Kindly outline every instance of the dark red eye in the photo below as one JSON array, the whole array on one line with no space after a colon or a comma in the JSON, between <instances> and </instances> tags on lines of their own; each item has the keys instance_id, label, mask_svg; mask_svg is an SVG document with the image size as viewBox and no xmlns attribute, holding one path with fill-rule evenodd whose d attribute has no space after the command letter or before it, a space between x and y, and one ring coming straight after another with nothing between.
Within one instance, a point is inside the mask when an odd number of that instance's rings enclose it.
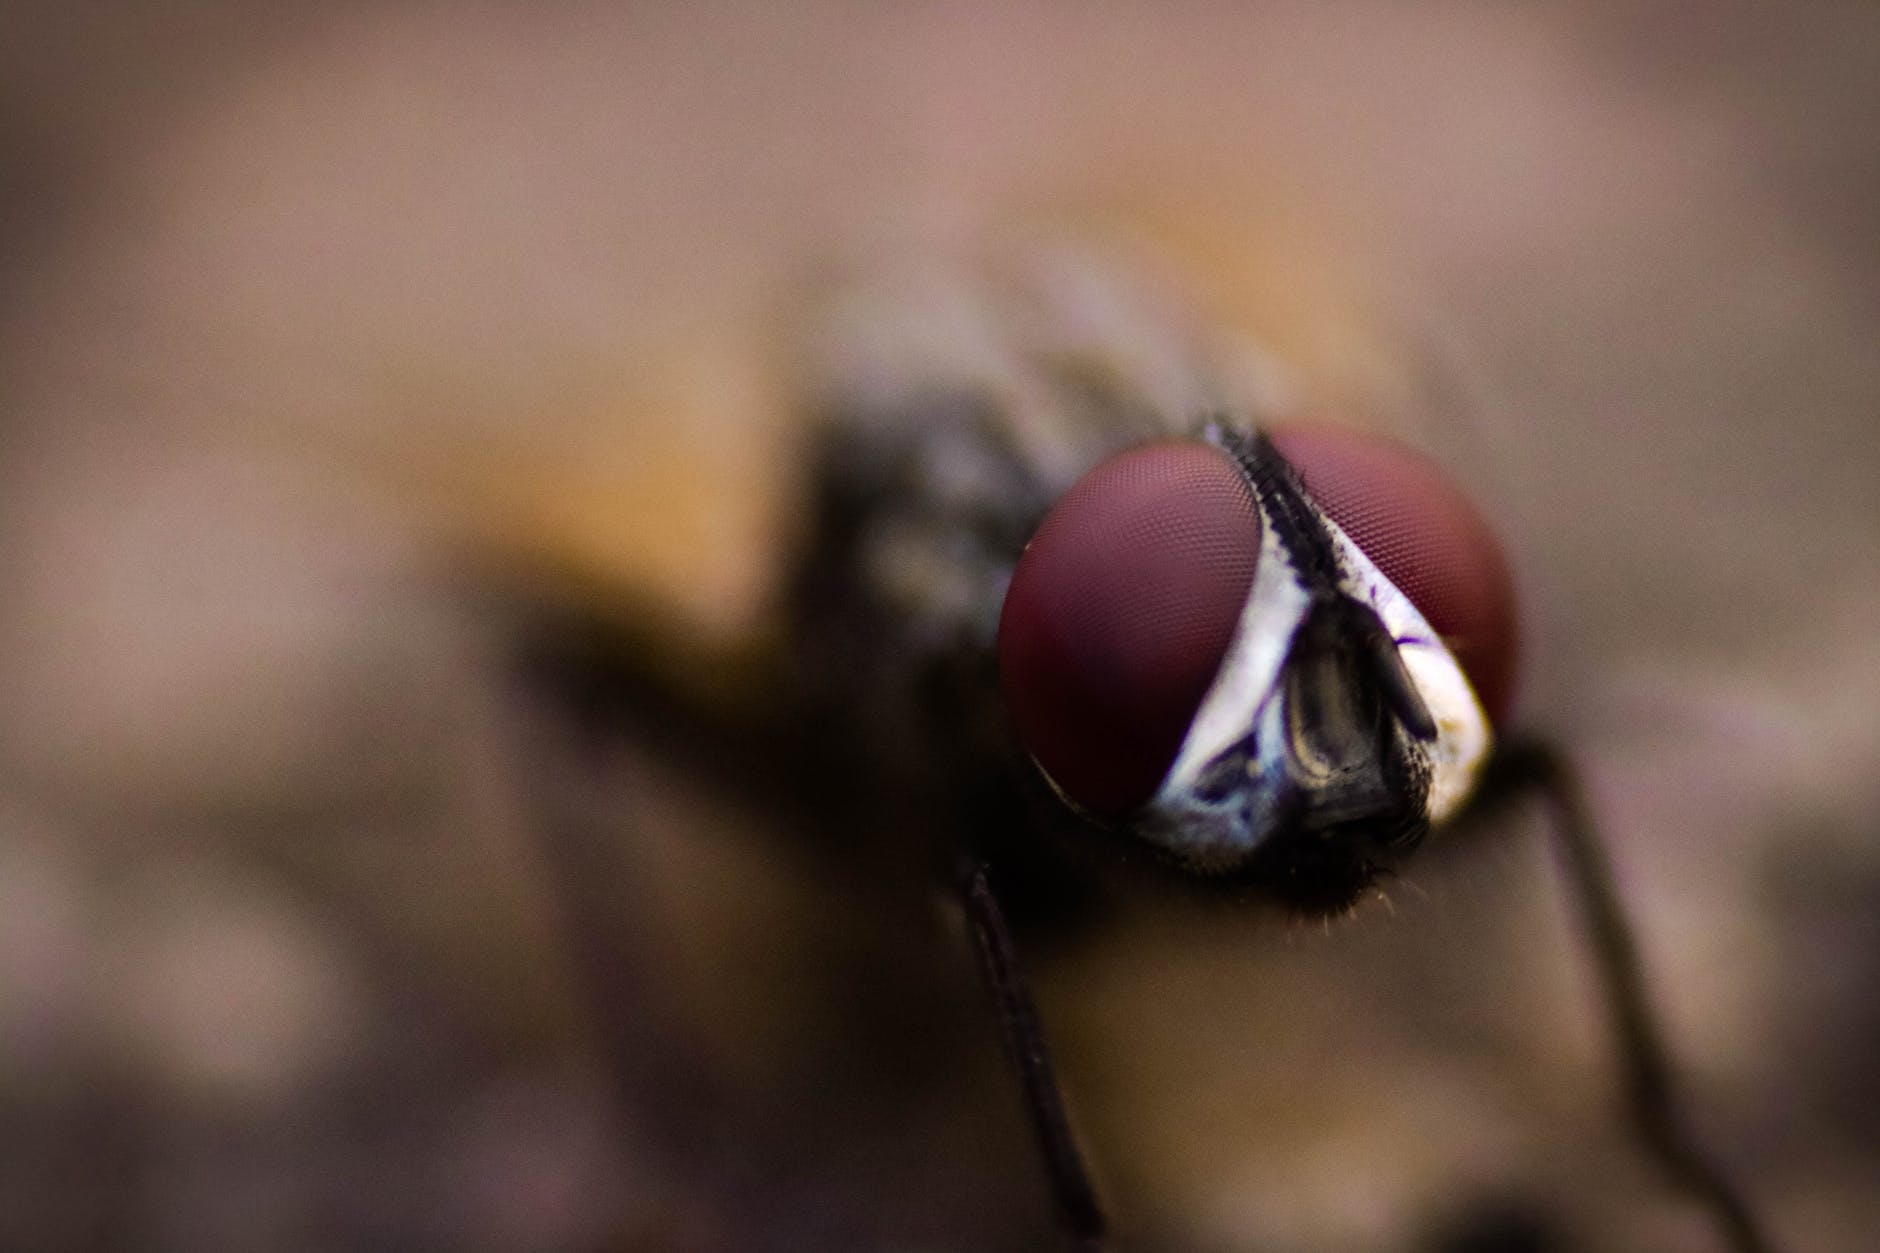
<instances>
[{"instance_id":1,"label":"dark red eye","mask_svg":"<svg viewBox=\"0 0 1880 1253\"><path fill-rule=\"evenodd\" d=\"M1322 508L1418 608L1456 656L1493 722L1503 721L1513 697L1518 656L1518 631L1512 580L1502 551L1484 520L1432 461L1395 441L1331 426L1308 426L1273 433L1272 442L1295 467Z\"/></svg>"},{"instance_id":2,"label":"dark red eye","mask_svg":"<svg viewBox=\"0 0 1880 1253\"><path fill-rule=\"evenodd\" d=\"M1115 816L1146 801L1165 775L1224 657L1252 583L1260 545L1260 518L1243 474L1223 451L1202 443L1156 443L1124 452L1102 463L1079 480L1049 513L1018 564L1005 602L998 641L1001 680L1012 717L1026 747L1067 796L1094 815Z\"/></svg>"}]
</instances>

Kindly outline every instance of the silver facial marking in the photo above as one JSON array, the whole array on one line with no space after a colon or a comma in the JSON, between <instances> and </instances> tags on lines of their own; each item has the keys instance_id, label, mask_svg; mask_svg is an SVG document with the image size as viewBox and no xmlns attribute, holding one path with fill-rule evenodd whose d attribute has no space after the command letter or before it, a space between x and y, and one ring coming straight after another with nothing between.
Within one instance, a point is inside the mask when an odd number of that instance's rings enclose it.
<instances>
[{"instance_id":1,"label":"silver facial marking","mask_svg":"<svg viewBox=\"0 0 1880 1253\"><path fill-rule=\"evenodd\" d=\"M1162 785L1130 825L1137 834L1198 871L1225 873L1245 866L1280 836L1307 841L1347 840L1383 849L1451 816L1472 791L1492 743L1487 717L1458 663L1422 615L1318 506L1270 443L1216 424L1202 437L1230 453L1248 475L1262 522L1262 552L1235 637Z\"/></svg>"}]
</instances>

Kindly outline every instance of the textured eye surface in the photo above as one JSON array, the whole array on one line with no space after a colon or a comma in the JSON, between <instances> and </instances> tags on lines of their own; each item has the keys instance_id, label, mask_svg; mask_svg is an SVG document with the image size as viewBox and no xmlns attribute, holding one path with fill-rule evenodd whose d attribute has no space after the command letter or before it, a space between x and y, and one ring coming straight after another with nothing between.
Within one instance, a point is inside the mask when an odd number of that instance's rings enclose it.
<instances>
[{"instance_id":1,"label":"textured eye surface","mask_svg":"<svg viewBox=\"0 0 1880 1253\"><path fill-rule=\"evenodd\" d=\"M1000 678L1015 725L1028 750L1069 798L1099 817L1117 815L1147 800L1167 772L1230 644L1252 582L1260 544L1260 518L1243 475L1223 451L1202 443L1157 443L1115 455L1082 477L1051 510L1017 565L1004 607L999 638Z\"/></svg>"},{"instance_id":2,"label":"textured eye surface","mask_svg":"<svg viewBox=\"0 0 1880 1253\"><path fill-rule=\"evenodd\" d=\"M1492 721L1502 721L1512 701L1518 655L1518 630L1512 581L1502 550L1484 520L1432 461L1395 441L1329 426L1310 426L1275 432L1271 441L1299 472L1312 496L1396 587L1403 592L1444 639L1469 678Z\"/></svg>"}]
</instances>

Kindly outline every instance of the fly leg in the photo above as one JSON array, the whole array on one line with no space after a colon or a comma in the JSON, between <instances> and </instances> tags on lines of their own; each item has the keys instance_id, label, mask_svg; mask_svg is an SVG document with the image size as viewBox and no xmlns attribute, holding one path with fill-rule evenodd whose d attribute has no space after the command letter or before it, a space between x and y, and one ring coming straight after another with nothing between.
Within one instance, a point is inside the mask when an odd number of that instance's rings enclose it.
<instances>
[{"instance_id":1,"label":"fly leg","mask_svg":"<svg viewBox=\"0 0 1880 1253\"><path fill-rule=\"evenodd\" d=\"M1005 1047L1016 1072L1024 1105L1041 1155L1069 1249L1076 1253L1101 1253L1107 1246L1107 1225L1086 1166L1068 1122L1063 1099L1029 988L1020 968L1011 934L983 863L971 862L961 872L958 889L986 985L993 998Z\"/></svg>"},{"instance_id":2,"label":"fly leg","mask_svg":"<svg viewBox=\"0 0 1880 1253\"><path fill-rule=\"evenodd\" d=\"M1699 1143L1686 1115L1669 1050L1650 1002L1636 936L1618 894L1607 849L1594 824L1577 772L1561 750L1533 738L1512 738L1498 747L1471 809L1472 814L1533 793L1547 809L1566 884L1588 943L1609 1019L1608 1026L1623 1073L1625 1099L1635 1134L1677 1187L1706 1209L1732 1253L1771 1253L1773 1246L1747 1198Z\"/></svg>"}]
</instances>

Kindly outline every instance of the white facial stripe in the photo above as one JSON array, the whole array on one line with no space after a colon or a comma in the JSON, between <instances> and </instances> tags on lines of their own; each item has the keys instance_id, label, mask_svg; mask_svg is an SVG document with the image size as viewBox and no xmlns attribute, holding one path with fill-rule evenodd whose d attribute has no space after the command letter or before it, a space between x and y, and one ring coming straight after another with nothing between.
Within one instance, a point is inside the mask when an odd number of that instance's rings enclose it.
<instances>
[{"instance_id":1,"label":"white facial stripe","mask_svg":"<svg viewBox=\"0 0 1880 1253\"><path fill-rule=\"evenodd\" d=\"M1233 641L1168 774L1151 803L1145 834L1198 866L1229 866L1255 849L1270 833L1257 816L1249 823L1216 811L1205 821L1184 821L1184 812L1201 818L1194 792L1205 770L1258 727L1252 771L1282 768L1285 751L1278 680L1311 600L1262 505L1262 549L1254 580ZM1460 666L1421 613L1330 518L1319 513L1341 562L1340 591L1372 608L1398 645L1400 657L1438 729L1434 741L1420 746L1432 770L1426 809L1433 826L1452 818L1473 791L1493 740L1488 719Z\"/></svg>"},{"instance_id":2,"label":"white facial stripe","mask_svg":"<svg viewBox=\"0 0 1880 1253\"><path fill-rule=\"evenodd\" d=\"M1255 710L1275 692L1279 675L1311 597L1300 582L1273 528L1263 514L1261 551L1249 595L1222 666L1201 705L1158 796L1193 787L1205 766L1247 736Z\"/></svg>"},{"instance_id":3,"label":"white facial stripe","mask_svg":"<svg viewBox=\"0 0 1880 1253\"><path fill-rule=\"evenodd\" d=\"M1384 576L1348 535L1327 516L1326 523L1347 574L1341 582L1342 591L1371 605L1398 645L1399 653L1437 727L1437 738L1426 746L1432 771L1428 804L1430 823L1440 825L1452 816L1473 791L1493 741L1489 720L1458 662L1414 604Z\"/></svg>"}]
</instances>

